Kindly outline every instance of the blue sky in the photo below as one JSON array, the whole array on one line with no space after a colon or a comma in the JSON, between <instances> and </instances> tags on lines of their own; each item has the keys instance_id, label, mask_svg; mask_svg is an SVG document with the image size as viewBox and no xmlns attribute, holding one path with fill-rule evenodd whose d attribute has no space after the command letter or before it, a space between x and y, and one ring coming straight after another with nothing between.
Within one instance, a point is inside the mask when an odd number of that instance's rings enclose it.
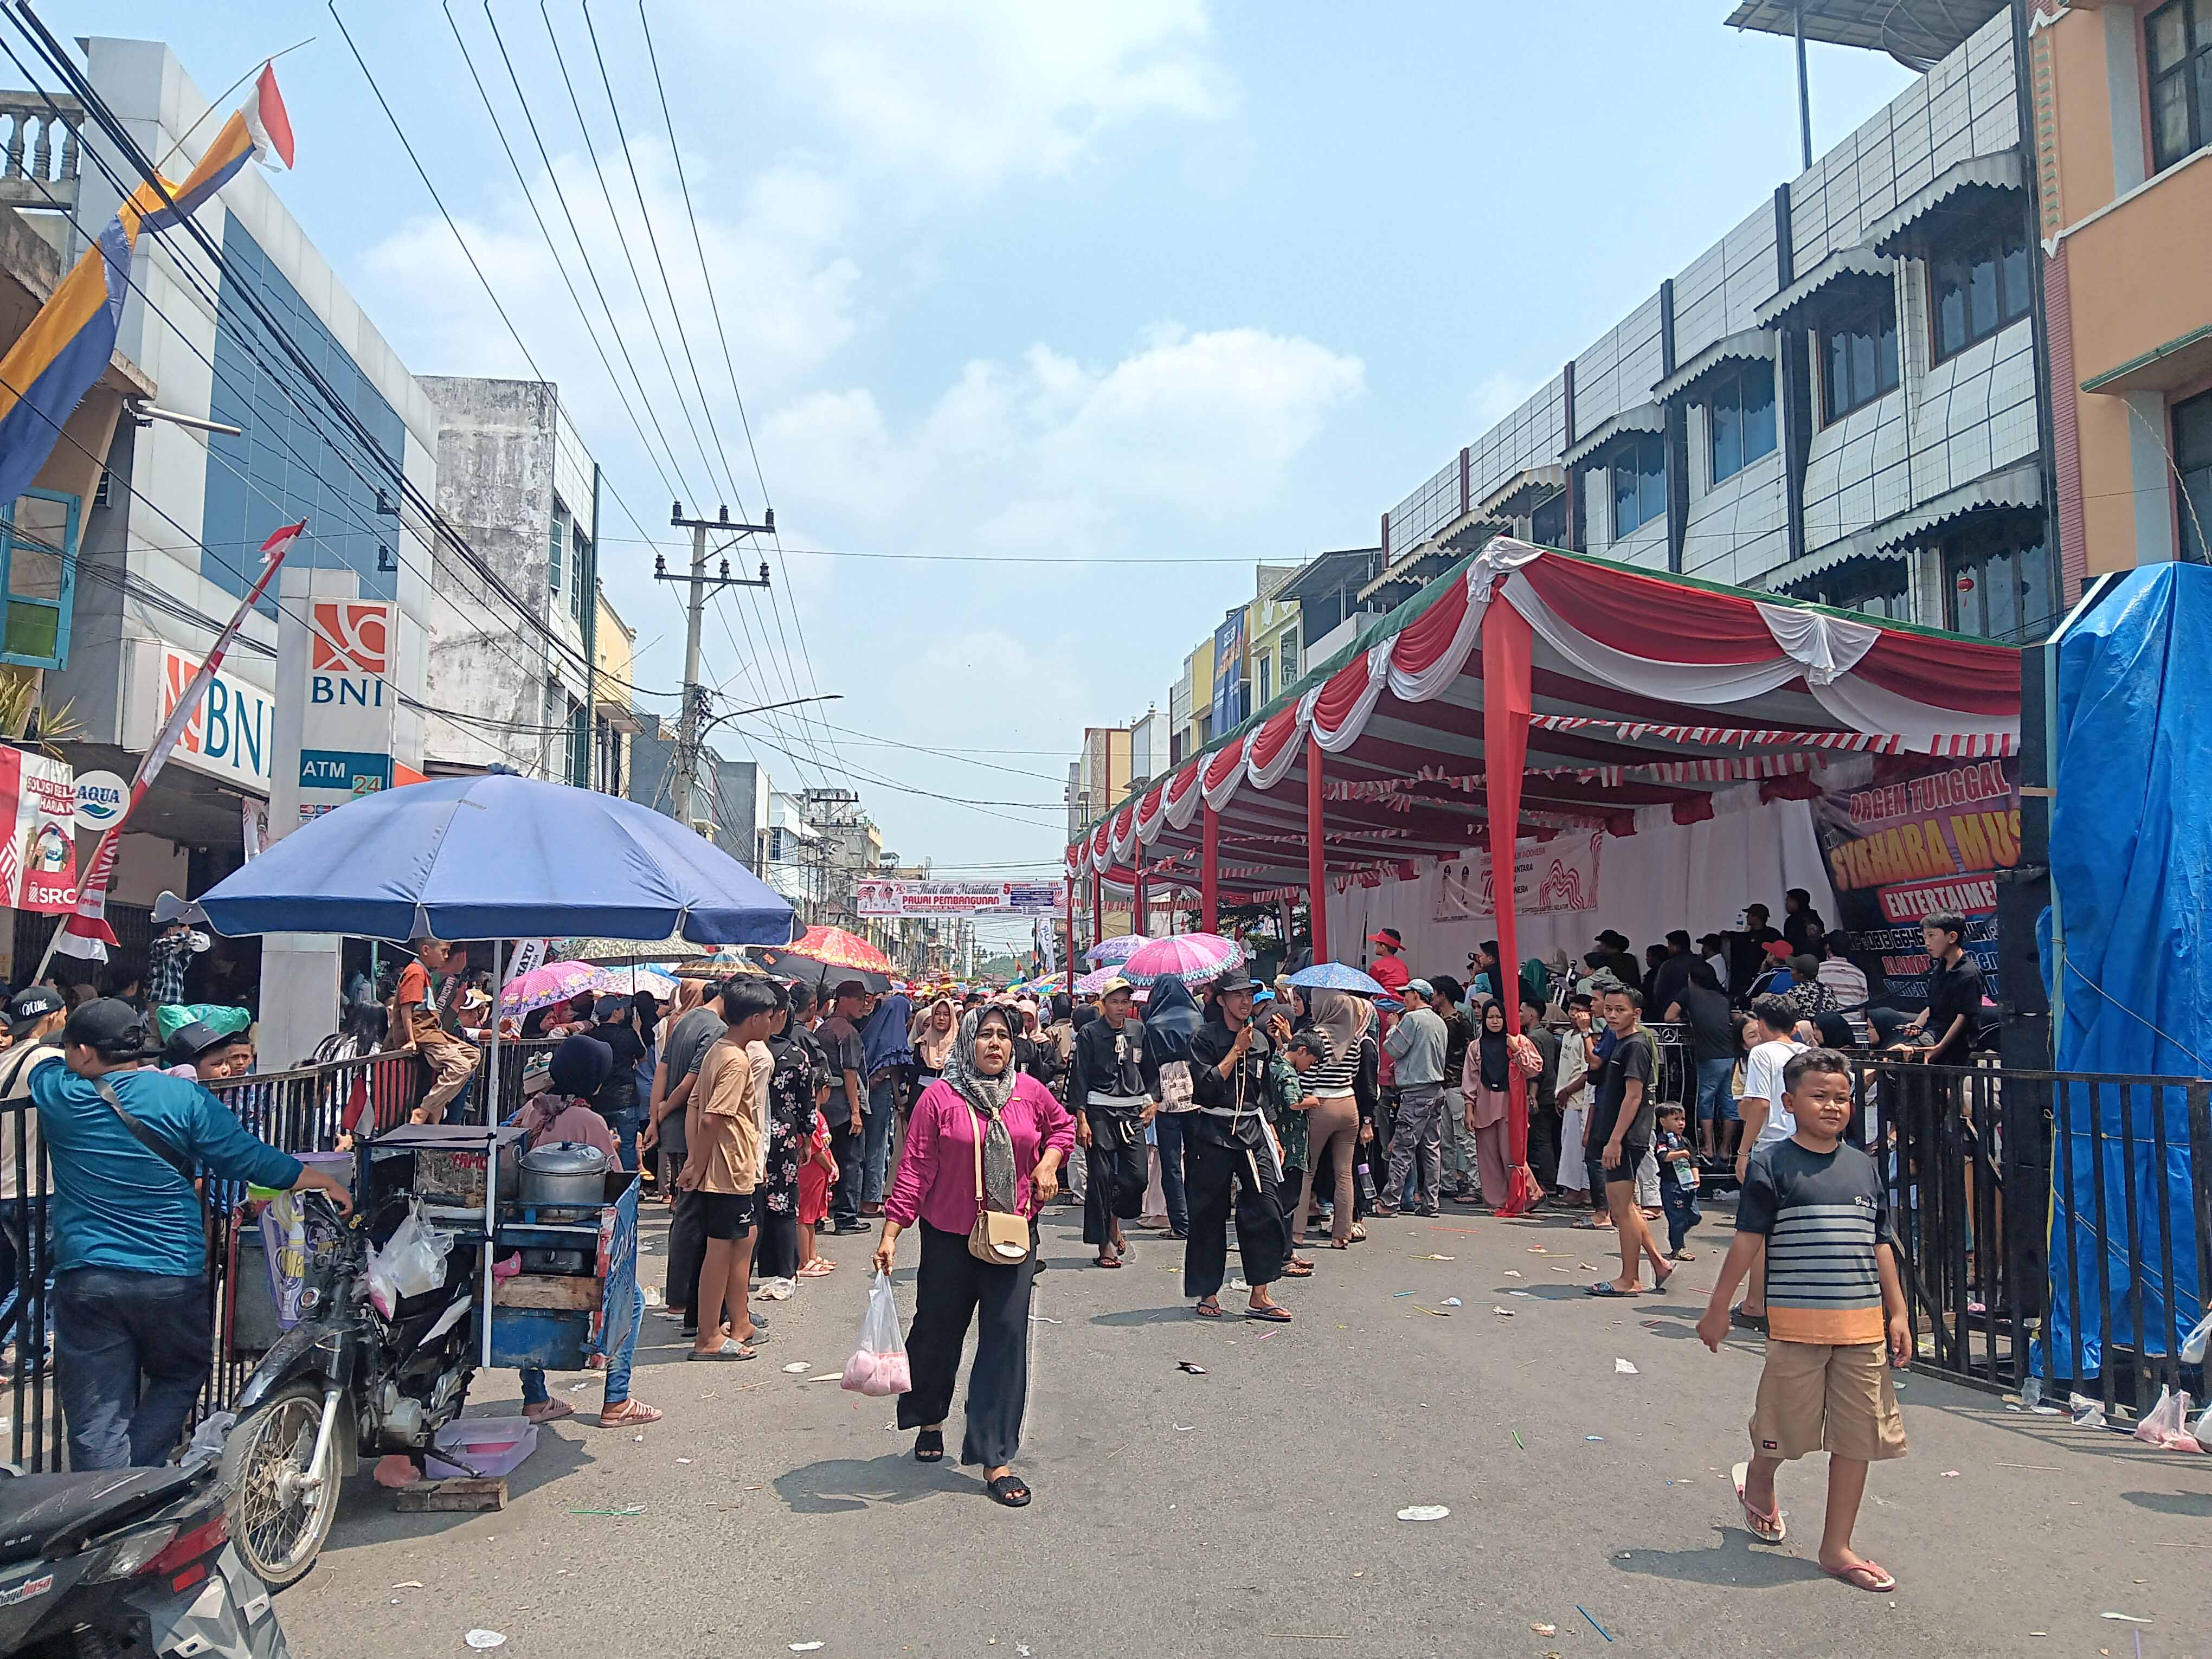
<instances>
[{"instance_id":1,"label":"blue sky","mask_svg":"<svg viewBox=\"0 0 2212 1659\"><path fill-rule=\"evenodd\" d=\"M1798 170L1790 45L1723 28L1723 0L1554 0L1553 4L1212 5L1195 0L1042 6L1022 0L821 0L782 8L650 0L652 22L736 371L787 549L963 556L988 563L787 555L782 635L753 595L726 597L730 629L708 623L708 671L740 703L836 690L821 726L737 720L782 787L866 774L975 805L856 781L890 847L951 869L1058 858L1061 781L1084 725L1120 723L1166 697L1185 651L1252 587L1251 562L1371 543L1382 513ZM320 6L241 1L219 8L54 3L41 10L58 34L164 35L210 95L277 46L319 36L279 67L298 136L298 170L276 186L410 367L420 373L526 373ZM524 336L649 538L668 539L659 443L637 435L569 299L437 6L340 0L340 9ZM663 412L687 505L725 495L691 445L619 246L628 238L685 397L696 396L642 234L577 0L548 0L617 210L609 219L534 3L499 0L493 9L648 396ZM601 0L591 7L711 411L751 509L759 507L632 3ZM635 527L610 505L601 579L640 636L639 683L665 688L680 677L680 619ZM1832 143L1906 84L1907 72L1877 54L1813 48L1815 149ZM453 9L589 307L592 301L477 0Z\"/></svg>"}]
</instances>

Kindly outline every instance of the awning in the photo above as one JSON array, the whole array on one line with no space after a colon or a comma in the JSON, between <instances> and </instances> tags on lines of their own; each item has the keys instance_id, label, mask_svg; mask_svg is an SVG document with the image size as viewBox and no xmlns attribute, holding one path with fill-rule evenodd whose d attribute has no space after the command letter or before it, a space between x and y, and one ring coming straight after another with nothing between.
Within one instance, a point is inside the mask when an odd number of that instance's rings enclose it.
<instances>
[{"instance_id":1,"label":"awning","mask_svg":"<svg viewBox=\"0 0 2212 1659\"><path fill-rule=\"evenodd\" d=\"M1861 558L1894 556L1869 550L1859 538L1846 538L1762 574L1759 580L1762 590L1779 593L1809 577L1820 574Z\"/></svg>"},{"instance_id":2,"label":"awning","mask_svg":"<svg viewBox=\"0 0 2212 1659\"><path fill-rule=\"evenodd\" d=\"M1479 502L1480 512L1494 520L1510 520L1528 516L1566 488L1566 468L1561 464L1527 468L1516 473Z\"/></svg>"},{"instance_id":3,"label":"awning","mask_svg":"<svg viewBox=\"0 0 2212 1659\"><path fill-rule=\"evenodd\" d=\"M1896 549L1915 543L1933 532L1966 514L1991 509L2039 509L2043 503L2039 464L2028 462L1986 476L1942 495L1918 509L1872 527L1855 540L1863 542L1862 551Z\"/></svg>"},{"instance_id":4,"label":"awning","mask_svg":"<svg viewBox=\"0 0 2212 1659\"><path fill-rule=\"evenodd\" d=\"M2022 193L2025 185L2021 157L2016 150L1972 157L1951 167L1869 228L1863 240L1865 246L1882 256L1923 255L1949 220L1960 215L1979 212L1998 192Z\"/></svg>"},{"instance_id":5,"label":"awning","mask_svg":"<svg viewBox=\"0 0 2212 1659\"><path fill-rule=\"evenodd\" d=\"M1071 874L1128 871L1137 860L1179 885L1195 878L1206 807L1214 811L1224 895L1307 884L1306 774L1310 744L1325 754L1323 866L1329 874L1412 867L1483 844L1489 836L1485 637L1501 629L1523 640L1530 704L1516 827L1524 835L1575 826L1630 830L1638 811L1668 807L1695 818L1713 793L1752 781L1787 790L1820 753L1838 749L1987 756L2013 752L2019 731L2019 653L2015 648L1498 538L1381 622L1357 653L1301 680L1264 717L1191 759L1106 817L1068 852Z\"/></svg>"},{"instance_id":6,"label":"awning","mask_svg":"<svg viewBox=\"0 0 2212 1659\"><path fill-rule=\"evenodd\" d=\"M1952 52L2006 7L2006 0L1742 0L1727 21L1729 27L1790 35L1801 28L1807 40L1885 51L1910 68L1924 70Z\"/></svg>"},{"instance_id":7,"label":"awning","mask_svg":"<svg viewBox=\"0 0 2212 1659\"><path fill-rule=\"evenodd\" d=\"M1680 366L1676 372L1653 387L1653 397L1661 404L1671 402L1716 369L1734 362L1773 362L1775 335L1764 329L1753 329L1726 336Z\"/></svg>"},{"instance_id":8,"label":"awning","mask_svg":"<svg viewBox=\"0 0 2212 1659\"><path fill-rule=\"evenodd\" d=\"M1665 412L1659 404L1654 401L1628 409L1597 424L1589 434L1569 447L1561 455L1562 468L1574 468L1624 434L1634 433L1662 434L1665 429Z\"/></svg>"},{"instance_id":9,"label":"awning","mask_svg":"<svg viewBox=\"0 0 2212 1659\"><path fill-rule=\"evenodd\" d=\"M1764 330L1795 325L1796 314L1811 302L1834 289L1846 290L1873 286L1888 287L1893 283L1892 261L1863 248L1848 248L1833 252L1784 289L1760 305L1754 313L1754 322Z\"/></svg>"},{"instance_id":10,"label":"awning","mask_svg":"<svg viewBox=\"0 0 2212 1659\"><path fill-rule=\"evenodd\" d=\"M2081 388L2086 392L2117 395L2139 390L2169 391L2202 380L2212 369L2212 325L2207 325L2174 338L2136 358L2083 381Z\"/></svg>"}]
</instances>

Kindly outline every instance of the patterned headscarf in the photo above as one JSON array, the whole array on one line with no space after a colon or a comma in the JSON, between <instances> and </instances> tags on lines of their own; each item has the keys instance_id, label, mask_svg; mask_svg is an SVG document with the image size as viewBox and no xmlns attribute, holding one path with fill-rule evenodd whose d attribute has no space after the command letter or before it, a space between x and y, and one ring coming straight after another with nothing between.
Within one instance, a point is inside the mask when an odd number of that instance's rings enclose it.
<instances>
[{"instance_id":1,"label":"patterned headscarf","mask_svg":"<svg viewBox=\"0 0 2212 1659\"><path fill-rule=\"evenodd\" d=\"M975 1067L975 1047L985 1018L992 1018L1007 1026L1010 1036L1018 1032L1019 1018L1003 1005L995 1004L965 1013L942 1078L987 1120L983 1144L984 1194L988 1208L1010 1213L1017 1208L1014 1148L1002 1114L1014 1091L1019 1074L1010 1053L1006 1066L995 1076L984 1075Z\"/></svg>"}]
</instances>

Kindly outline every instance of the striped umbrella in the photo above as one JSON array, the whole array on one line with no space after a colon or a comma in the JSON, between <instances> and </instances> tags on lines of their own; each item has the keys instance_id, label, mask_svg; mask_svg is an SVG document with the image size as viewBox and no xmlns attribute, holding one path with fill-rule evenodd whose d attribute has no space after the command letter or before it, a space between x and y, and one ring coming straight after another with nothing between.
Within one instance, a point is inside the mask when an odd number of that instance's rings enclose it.
<instances>
[{"instance_id":1,"label":"striped umbrella","mask_svg":"<svg viewBox=\"0 0 2212 1659\"><path fill-rule=\"evenodd\" d=\"M594 988L605 992L629 996L643 990L665 1001L675 997L679 982L674 975L659 969L640 965L625 967L600 967L595 969Z\"/></svg>"},{"instance_id":2,"label":"striped umbrella","mask_svg":"<svg viewBox=\"0 0 2212 1659\"><path fill-rule=\"evenodd\" d=\"M1388 994L1386 988L1361 970L1333 961L1316 964L1288 977L1290 985L1304 988L1330 988L1351 992L1363 996L1379 997Z\"/></svg>"},{"instance_id":3,"label":"striped umbrella","mask_svg":"<svg viewBox=\"0 0 2212 1659\"><path fill-rule=\"evenodd\" d=\"M1109 964L1078 977L1075 982L1075 990L1081 994L1096 994L1101 992L1109 982L1117 979L1127 980L1118 964Z\"/></svg>"},{"instance_id":4,"label":"striped umbrella","mask_svg":"<svg viewBox=\"0 0 2212 1659\"><path fill-rule=\"evenodd\" d=\"M1162 978L1175 978L1189 986L1201 985L1244 963L1242 947L1233 939L1206 933L1179 933L1146 943L1121 964L1120 972L1134 985L1149 985Z\"/></svg>"}]
</instances>

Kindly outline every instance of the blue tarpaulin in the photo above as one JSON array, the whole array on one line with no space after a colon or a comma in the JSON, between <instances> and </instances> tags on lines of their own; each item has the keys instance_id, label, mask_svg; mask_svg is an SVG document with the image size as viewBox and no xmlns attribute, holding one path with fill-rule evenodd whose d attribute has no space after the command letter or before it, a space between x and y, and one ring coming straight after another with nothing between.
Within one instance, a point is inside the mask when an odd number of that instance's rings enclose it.
<instances>
[{"instance_id":1,"label":"blue tarpaulin","mask_svg":"<svg viewBox=\"0 0 2212 1659\"><path fill-rule=\"evenodd\" d=\"M2167 563L2134 571L2057 641L2057 705L2051 738L2056 798L2051 840L2051 878L2065 950L2060 974L2048 926L2044 930L2044 970L2063 1008L2056 1034L2056 1064L2062 1072L2212 1079L2212 996L2207 996L2206 888L2212 884L2212 702L2204 678L2212 658L2212 568ZM2051 1320L2034 1369L2039 1376L2100 1376L2106 1344L2165 1354L2170 1328L2185 1334L2201 1315L2185 1090L2075 1086L2052 1149ZM2129 1254L2131 1233L2142 1255L2142 1338L2138 1342Z\"/></svg>"}]
</instances>

